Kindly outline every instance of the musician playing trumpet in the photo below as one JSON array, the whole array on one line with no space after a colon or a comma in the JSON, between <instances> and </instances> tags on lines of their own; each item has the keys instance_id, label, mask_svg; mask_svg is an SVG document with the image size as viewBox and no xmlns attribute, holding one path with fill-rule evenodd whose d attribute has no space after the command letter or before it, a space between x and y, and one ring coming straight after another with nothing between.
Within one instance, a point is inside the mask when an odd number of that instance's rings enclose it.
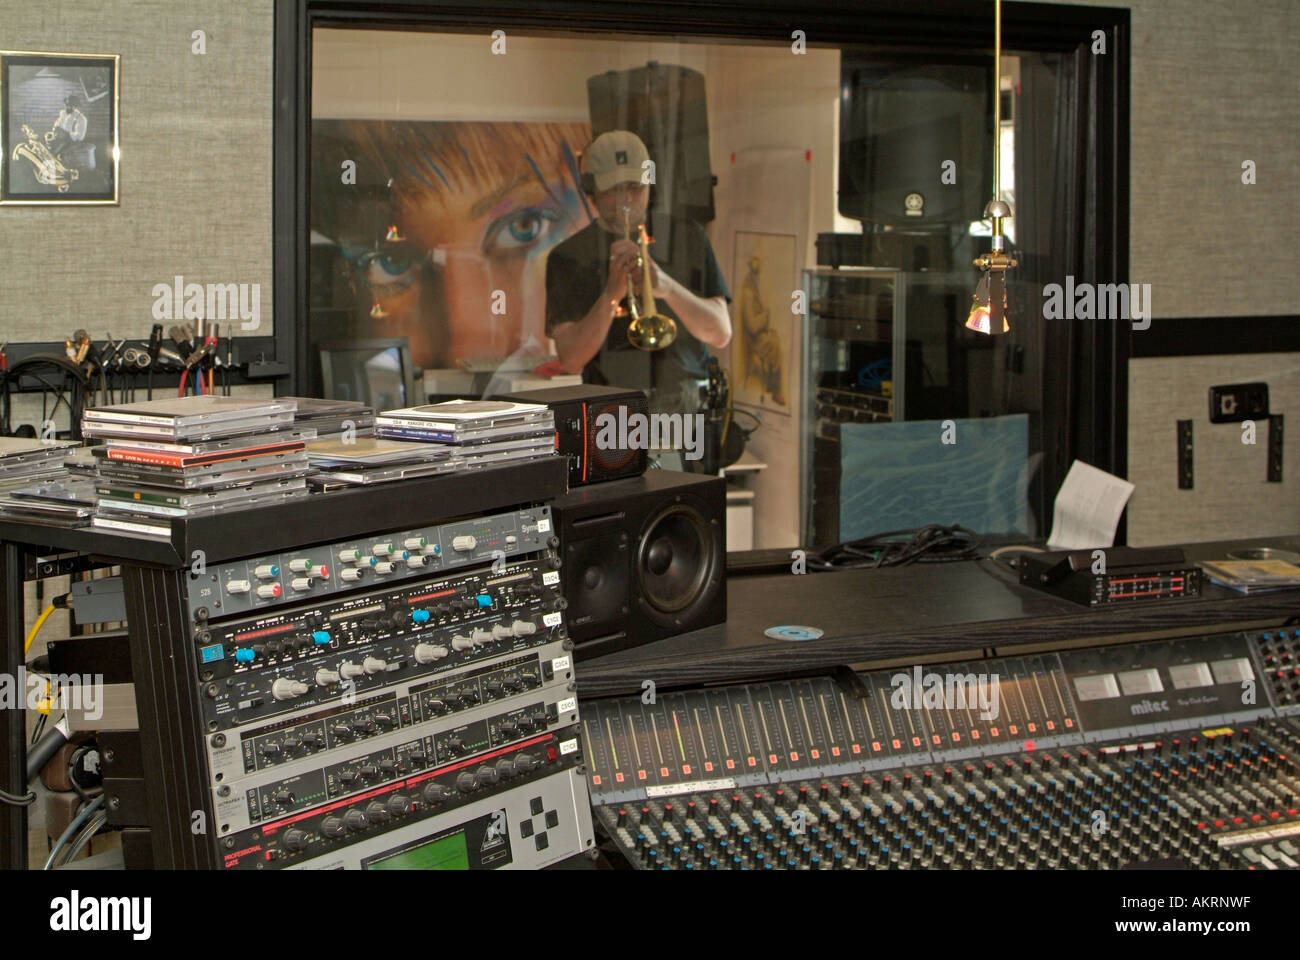
<instances>
[{"instance_id":1,"label":"musician playing trumpet","mask_svg":"<svg viewBox=\"0 0 1300 960\"><path fill-rule=\"evenodd\" d=\"M695 221L673 217L667 224L648 211L650 158L642 140L628 131L612 131L599 136L585 152L584 191L590 195L597 214L590 224L550 252L547 267L546 331L555 341L559 358L566 371L583 374L583 381L646 390L652 412L695 414L700 408L699 388L707 381L708 346L723 348L730 342L729 293L705 232ZM633 347L626 330L636 310L628 300L629 291L645 305L644 268L638 264L640 227L649 234L649 275L656 313L675 321L676 335L666 348L651 352Z\"/></svg>"}]
</instances>

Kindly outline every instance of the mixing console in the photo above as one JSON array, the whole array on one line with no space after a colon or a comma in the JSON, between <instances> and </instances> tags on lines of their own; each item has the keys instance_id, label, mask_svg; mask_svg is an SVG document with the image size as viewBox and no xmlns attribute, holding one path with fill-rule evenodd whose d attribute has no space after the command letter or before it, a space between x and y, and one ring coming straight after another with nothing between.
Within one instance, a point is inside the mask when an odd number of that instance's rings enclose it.
<instances>
[{"instance_id":1,"label":"mixing console","mask_svg":"<svg viewBox=\"0 0 1300 960\"><path fill-rule=\"evenodd\" d=\"M598 823L635 867L653 869L1112 868L1152 861L1201 868L1295 869L1300 866L1300 663L1300 630L1190 638L1062 653L690 692L584 703L583 738Z\"/></svg>"}]
</instances>

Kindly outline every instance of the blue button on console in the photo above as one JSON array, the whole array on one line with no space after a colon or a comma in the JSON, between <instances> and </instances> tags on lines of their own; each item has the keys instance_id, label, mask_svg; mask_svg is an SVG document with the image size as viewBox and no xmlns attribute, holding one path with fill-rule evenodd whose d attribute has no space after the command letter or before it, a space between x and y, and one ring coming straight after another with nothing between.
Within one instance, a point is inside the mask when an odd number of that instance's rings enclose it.
<instances>
[{"instance_id":1,"label":"blue button on console","mask_svg":"<svg viewBox=\"0 0 1300 960\"><path fill-rule=\"evenodd\" d=\"M313 632L312 637L315 644L320 645L325 645L330 643L331 639L331 635L328 631L320 630Z\"/></svg>"},{"instance_id":2,"label":"blue button on console","mask_svg":"<svg viewBox=\"0 0 1300 960\"><path fill-rule=\"evenodd\" d=\"M253 661L256 655L254 650L250 648L237 648L235 651L235 658L237 662L244 663Z\"/></svg>"},{"instance_id":3,"label":"blue button on console","mask_svg":"<svg viewBox=\"0 0 1300 960\"><path fill-rule=\"evenodd\" d=\"M431 618L431 614L429 610L425 609L419 609L412 611L412 620L416 623L421 623L428 622Z\"/></svg>"},{"instance_id":4,"label":"blue button on console","mask_svg":"<svg viewBox=\"0 0 1300 960\"><path fill-rule=\"evenodd\" d=\"M479 607L490 607L492 603L492 598L486 594L479 594L476 598Z\"/></svg>"}]
</instances>

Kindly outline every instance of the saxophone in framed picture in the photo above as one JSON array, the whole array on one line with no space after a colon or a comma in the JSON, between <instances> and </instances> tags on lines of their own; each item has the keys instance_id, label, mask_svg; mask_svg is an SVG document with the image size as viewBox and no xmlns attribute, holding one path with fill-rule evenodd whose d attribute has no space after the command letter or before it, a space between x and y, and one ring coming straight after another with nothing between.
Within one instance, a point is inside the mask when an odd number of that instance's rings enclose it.
<instances>
[{"instance_id":1,"label":"saxophone in framed picture","mask_svg":"<svg viewBox=\"0 0 1300 960\"><path fill-rule=\"evenodd\" d=\"M21 158L29 160L35 169L35 175L39 183L55 187L61 193L67 193L72 183L79 178L79 170L67 166L54 154L41 137L26 124L21 127L25 140L15 147L11 158L15 161Z\"/></svg>"},{"instance_id":2,"label":"saxophone in framed picture","mask_svg":"<svg viewBox=\"0 0 1300 960\"><path fill-rule=\"evenodd\" d=\"M111 54L103 55L0 51L0 204L26 204L113 205L118 203L118 164L119 56Z\"/></svg>"}]
</instances>

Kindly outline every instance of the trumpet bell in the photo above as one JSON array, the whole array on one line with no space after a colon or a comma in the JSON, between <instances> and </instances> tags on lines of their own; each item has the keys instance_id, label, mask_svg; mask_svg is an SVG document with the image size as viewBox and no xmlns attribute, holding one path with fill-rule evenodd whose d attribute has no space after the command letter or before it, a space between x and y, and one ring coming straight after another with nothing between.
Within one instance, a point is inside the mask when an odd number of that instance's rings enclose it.
<instances>
[{"instance_id":1,"label":"trumpet bell","mask_svg":"<svg viewBox=\"0 0 1300 960\"><path fill-rule=\"evenodd\" d=\"M668 347L675 341L677 334L677 324L672 318L657 314L635 318L629 325L627 331L628 340L635 348L646 351L656 351Z\"/></svg>"}]
</instances>

